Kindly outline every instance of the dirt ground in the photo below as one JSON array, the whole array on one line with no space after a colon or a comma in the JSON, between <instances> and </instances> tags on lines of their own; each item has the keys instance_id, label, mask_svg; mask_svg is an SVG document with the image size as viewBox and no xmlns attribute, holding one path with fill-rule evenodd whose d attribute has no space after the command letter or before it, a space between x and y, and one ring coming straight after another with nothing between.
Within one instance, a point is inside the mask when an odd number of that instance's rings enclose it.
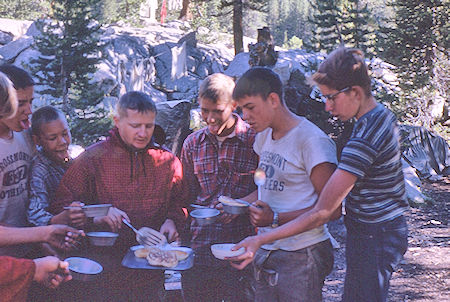
<instances>
[{"instance_id":1,"label":"dirt ground","mask_svg":"<svg viewBox=\"0 0 450 302\"><path fill-rule=\"evenodd\" d=\"M409 234L409 247L404 259L392 277L389 298L390 302L407 301L450 301L450 234L448 225L450 213L450 177L436 183L423 183L423 192L433 199L433 202L411 208L406 215L408 220ZM325 283L323 301L328 302L340 301L343 289L345 270L345 228L341 220L329 224L330 231L341 246L335 250L335 269L328 277Z\"/></svg>"}]
</instances>

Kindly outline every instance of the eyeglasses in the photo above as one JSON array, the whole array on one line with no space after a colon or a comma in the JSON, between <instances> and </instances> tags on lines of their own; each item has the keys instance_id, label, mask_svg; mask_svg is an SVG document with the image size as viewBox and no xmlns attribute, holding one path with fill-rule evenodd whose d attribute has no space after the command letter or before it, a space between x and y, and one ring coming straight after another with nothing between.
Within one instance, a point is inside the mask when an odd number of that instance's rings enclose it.
<instances>
[{"instance_id":1,"label":"eyeglasses","mask_svg":"<svg viewBox=\"0 0 450 302\"><path fill-rule=\"evenodd\" d=\"M334 102L335 97L339 95L339 94L347 91L351 89L352 87L350 86L345 88L344 88L335 93L326 95L322 95L321 100L324 103L326 103L327 100Z\"/></svg>"}]
</instances>

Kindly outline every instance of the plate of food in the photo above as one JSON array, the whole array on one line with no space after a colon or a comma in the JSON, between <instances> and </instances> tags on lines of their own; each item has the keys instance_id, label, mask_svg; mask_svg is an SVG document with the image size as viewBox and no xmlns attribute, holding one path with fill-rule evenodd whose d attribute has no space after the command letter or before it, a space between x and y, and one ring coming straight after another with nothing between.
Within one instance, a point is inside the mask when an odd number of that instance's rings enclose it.
<instances>
[{"instance_id":1,"label":"plate of food","mask_svg":"<svg viewBox=\"0 0 450 302\"><path fill-rule=\"evenodd\" d=\"M125 255L122 261L122 265L129 268L140 269L160 269L164 270L168 269L175 270L187 270L193 266L194 259L194 253L192 249L187 247L183 247L166 245L162 248L157 246L149 247L145 247L142 245L138 245L130 248Z\"/></svg>"}]
</instances>

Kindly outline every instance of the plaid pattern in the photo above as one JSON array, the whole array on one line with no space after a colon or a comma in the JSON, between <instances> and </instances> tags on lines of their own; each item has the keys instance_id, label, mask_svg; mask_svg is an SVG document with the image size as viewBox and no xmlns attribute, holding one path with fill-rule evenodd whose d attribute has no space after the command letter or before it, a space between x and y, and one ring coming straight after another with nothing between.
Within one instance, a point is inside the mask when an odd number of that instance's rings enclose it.
<instances>
[{"instance_id":1,"label":"plaid pattern","mask_svg":"<svg viewBox=\"0 0 450 302\"><path fill-rule=\"evenodd\" d=\"M54 202L55 193L60 181L68 167L67 165L57 163L49 159L41 149L33 159L32 163L30 183L30 202L28 212L28 218L29 222L37 226L46 225L48 224L53 215L48 212L47 209L50 204Z\"/></svg>"},{"instance_id":2,"label":"plaid pattern","mask_svg":"<svg viewBox=\"0 0 450 302\"><path fill-rule=\"evenodd\" d=\"M235 130L236 135L225 140L220 147L216 137L210 133L207 127L196 132L187 137L184 143L181 156L184 172L184 178L190 190L190 202L208 206L217 199L221 194L235 198L244 197L255 190L252 171L256 169L259 160L253 150L255 132L236 114L237 122ZM219 266L228 264L219 261L213 257L210 251L210 244L228 242L235 243L256 232L250 223L248 215L241 215L228 224L217 223L200 227L194 220L190 223L191 247L196 251L196 263L202 265Z\"/></svg>"},{"instance_id":3,"label":"plaid pattern","mask_svg":"<svg viewBox=\"0 0 450 302\"><path fill-rule=\"evenodd\" d=\"M186 191L182 179L182 168L180 160L166 149L151 144L148 148L138 151L130 150L120 138L116 127L109 138L92 146L74 160L63 177L56 193L56 201L50 205L52 213L58 213L62 211L63 207L73 201L81 201L87 204L93 204L110 203L114 206L126 212L134 226L138 228L148 226L159 230L162 223L168 218L174 220L178 227L184 225L185 217L181 207L185 203Z\"/></svg>"}]
</instances>

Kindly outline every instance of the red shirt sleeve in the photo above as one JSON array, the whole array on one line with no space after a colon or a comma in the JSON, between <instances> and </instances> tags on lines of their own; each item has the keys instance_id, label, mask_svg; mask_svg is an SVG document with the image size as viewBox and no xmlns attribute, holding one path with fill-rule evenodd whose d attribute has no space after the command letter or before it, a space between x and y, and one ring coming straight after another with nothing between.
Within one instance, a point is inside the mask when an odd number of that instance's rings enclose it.
<instances>
[{"instance_id":1,"label":"red shirt sleeve","mask_svg":"<svg viewBox=\"0 0 450 302\"><path fill-rule=\"evenodd\" d=\"M173 172L173 177L172 182L173 184L169 200L170 204L168 210L167 218L172 219L175 223L179 231L183 227L186 219L186 217L182 209L186 205L188 197L188 192L187 188L186 183L183 179L183 169L180 161L176 156L172 164Z\"/></svg>"},{"instance_id":2,"label":"red shirt sleeve","mask_svg":"<svg viewBox=\"0 0 450 302\"><path fill-rule=\"evenodd\" d=\"M26 301L28 290L33 280L36 268L33 260L27 259L19 259L7 256L0 256L0 285L1 301L11 301L17 302Z\"/></svg>"}]
</instances>

